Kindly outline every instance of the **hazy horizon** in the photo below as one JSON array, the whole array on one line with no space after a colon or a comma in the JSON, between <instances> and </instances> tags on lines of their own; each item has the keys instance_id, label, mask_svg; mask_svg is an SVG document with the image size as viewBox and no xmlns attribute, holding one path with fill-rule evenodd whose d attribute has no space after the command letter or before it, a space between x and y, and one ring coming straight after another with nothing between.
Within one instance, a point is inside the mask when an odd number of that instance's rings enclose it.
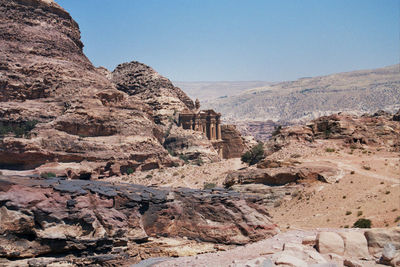
<instances>
[{"instance_id":1,"label":"hazy horizon","mask_svg":"<svg viewBox=\"0 0 400 267\"><path fill-rule=\"evenodd\" d=\"M400 63L400 1L396 0L377 1L379 0L330 1L306 0L274 1L252 0L244 2L238 0L196 1L172 0L168 1L152 0L120 0L116 1L104 0L56 0L80 25L85 54L97 66L104 66L112 71L120 63L136 60L145 63L171 80L180 82L259 81L277 82L358 70L379 68Z\"/></svg>"}]
</instances>

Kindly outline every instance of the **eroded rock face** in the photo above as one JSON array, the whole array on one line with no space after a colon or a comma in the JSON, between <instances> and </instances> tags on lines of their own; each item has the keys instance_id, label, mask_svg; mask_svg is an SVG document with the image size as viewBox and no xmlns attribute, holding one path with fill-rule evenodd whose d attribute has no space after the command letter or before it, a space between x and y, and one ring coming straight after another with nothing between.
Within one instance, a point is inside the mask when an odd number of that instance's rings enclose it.
<instances>
[{"instance_id":1,"label":"eroded rock face","mask_svg":"<svg viewBox=\"0 0 400 267\"><path fill-rule=\"evenodd\" d=\"M83 53L79 27L66 11L52 1L28 0L0 0L0 7L0 92L0 168L13 169L28 169L37 167L47 162L79 162L83 160L102 162L104 167L118 160L129 160L135 168L145 165L149 166L172 165L172 160L162 146L162 129L155 125L151 108L142 102L140 98L129 95L117 89L106 77L106 70L95 68ZM33 129L23 125L34 125Z\"/></svg>"},{"instance_id":2,"label":"eroded rock face","mask_svg":"<svg viewBox=\"0 0 400 267\"><path fill-rule=\"evenodd\" d=\"M198 131L190 130L185 130L180 127L174 125L170 130L168 137L166 137L164 142L164 146L169 152L175 156L180 157L189 161L196 161L200 163L220 161L220 158L217 151L214 149L213 145L204 133Z\"/></svg>"},{"instance_id":3,"label":"eroded rock face","mask_svg":"<svg viewBox=\"0 0 400 267\"><path fill-rule=\"evenodd\" d=\"M244 153L245 147L242 137L240 133L236 128L235 125L222 125L221 128L223 143L223 158L239 158Z\"/></svg>"},{"instance_id":4,"label":"eroded rock face","mask_svg":"<svg viewBox=\"0 0 400 267\"><path fill-rule=\"evenodd\" d=\"M10 177L0 176L0 257L11 258L27 258L50 254L54 255L68 253L77 255L106 254L117 247L134 246L139 243L147 242L149 237L184 237L197 240L228 244L244 244L262 239L277 233L277 227L271 223L267 210L256 203L255 198L247 199L235 192L222 190L205 190L154 188L129 184L114 184L92 181L51 179L43 180L19 177Z\"/></svg>"},{"instance_id":5,"label":"eroded rock face","mask_svg":"<svg viewBox=\"0 0 400 267\"><path fill-rule=\"evenodd\" d=\"M151 107L154 111L154 118L156 122L164 125L168 125L169 119L176 113L188 108L191 110L195 108L193 101L179 88L174 86L169 79L162 76L150 67L142 63L133 60L132 62L120 64L111 74L111 81L115 84L117 89L127 93L127 94L137 96Z\"/></svg>"},{"instance_id":6,"label":"eroded rock face","mask_svg":"<svg viewBox=\"0 0 400 267\"><path fill-rule=\"evenodd\" d=\"M278 162L280 166L265 168L246 168L241 170L229 172L224 182L225 187L229 187L235 184L263 184L271 186L276 186L285 185L291 183L296 183L301 180L318 181L333 183L340 179L340 170L335 166L329 162L309 163L298 164L290 166L286 164Z\"/></svg>"}]
</instances>

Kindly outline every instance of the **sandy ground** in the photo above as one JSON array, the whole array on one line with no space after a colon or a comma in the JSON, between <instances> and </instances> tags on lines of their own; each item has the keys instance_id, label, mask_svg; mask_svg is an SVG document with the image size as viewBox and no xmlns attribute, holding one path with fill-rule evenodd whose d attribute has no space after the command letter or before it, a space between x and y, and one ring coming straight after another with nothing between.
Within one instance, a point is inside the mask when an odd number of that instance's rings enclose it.
<instances>
[{"instance_id":1,"label":"sandy ground","mask_svg":"<svg viewBox=\"0 0 400 267\"><path fill-rule=\"evenodd\" d=\"M222 160L218 162L208 163L201 166L190 164L185 164L184 166L150 170L151 171L137 172L129 175L118 177L107 178L107 181L119 182L119 181L139 184L148 185L178 187L185 187L199 189L203 189L206 184L214 184L217 186L221 187L228 171L236 170L247 166L241 162L239 158L234 159Z\"/></svg>"},{"instance_id":2,"label":"sandy ground","mask_svg":"<svg viewBox=\"0 0 400 267\"><path fill-rule=\"evenodd\" d=\"M323 160L335 163L344 174L339 182L332 184L326 184L318 182L308 185L295 197L272 210L273 221L281 227L292 228L341 227L350 227L360 218L366 218L371 220L374 227L385 227L397 225L400 221L400 154L396 152L388 152L379 148L367 147L363 149L352 149L343 147L330 141L320 143L320 148L314 149L309 154L306 148L298 160L304 162ZM336 152L326 152L326 147L334 148Z\"/></svg>"}]
</instances>

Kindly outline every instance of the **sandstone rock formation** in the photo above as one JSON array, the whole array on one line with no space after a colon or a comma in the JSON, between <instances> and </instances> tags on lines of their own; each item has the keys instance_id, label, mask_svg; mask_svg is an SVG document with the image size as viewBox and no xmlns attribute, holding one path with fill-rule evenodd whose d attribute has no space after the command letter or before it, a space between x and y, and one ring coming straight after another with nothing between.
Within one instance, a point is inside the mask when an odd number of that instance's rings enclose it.
<instances>
[{"instance_id":1,"label":"sandstone rock formation","mask_svg":"<svg viewBox=\"0 0 400 267\"><path fill-rule=\"evenodd\" d=\"M43 180L29 178L0 176L0 257L11 259L30 258L42 255L62 255L69 253L78 256L104 255L119 248L132 247L134 251L136 245L145 242L149 242L149 237L183 237L195 240L227 244L244 244L277 234L276 225L271 224L267 211L256 203L254 197L248 200L237 193L220 189L204 191L181 188L181 189L156 188L127 184L114 184L92 181L51 179Z\"/></svg>"},{"instance_id":2,"label":"sandstone rock formation","mask_svg":"<svg viewBox=\"0 0 400 267\"><path fill-rule=\"evenodd\" d=\"M17 169L34 168L51 161L66 162L79 162L83 160L103 162L102 167L104 174L117 161L124 160L128 168L137 169L144 165L146 169L164 165L171 165L172 161L160 143L162 139L162 130L153 121L151 109L135 96L131 96L117 89L104 75L101 70L96 69L82 52L79 27L66 11L51 1L30 0L30 1L19 0L5 1L0 1L0 65L1 70L0 77L0 168Z\"/></svg>"},{"instance_id":3,"label":"sandstone rock formation","mask_svg":"<svg viewBox=\"0 0 400 267\"><path fill-rule=\"evenodd\" d=\"M210 141L205 134L197 131L191 130L185 130L180 127L173 126L170 131L164 142L164 146L170 153L183 159L187 161L191 161L196 160L198 163L213 162L221 160L218 153L215 149Z\"/></svg>"},{"instance_id":4,"label":"sandstone rock formation","mask_svg":"<svg viewBox=\"0 0 400 267\"><path fill-rule=\"evenodd\" d=\"M186 109L190 109L191 110L195 108L193 101L179 88L174 86L171 81L157 73L157 72L150 67L142 63L135 61L118 65L111 75L111 81L115 84L117 89L127 93L128 94L138 96L143 101L151 107L154 112L153 116L156 122L168 126L169 120L173 115Z\"/></svg>"},{"instance_id":5,"label":"sandstone rock formation","mask_svg":"<svg viewBox=\"0 0 400 267\"><path fill-rule=\"evenodd\" d=\"M226 187L230 187L235 184L246 184L257 183L272 186L286 185L286 184L299 182L301 180L318 181L334 183L339 179L340 170L333 164L326 162L319 162L317 163L306 163L289 166L282 165L270 168L246 168L242 170L234 171L230 172L225 179L224 184Z\"/></svg>"},{"instance_id":6,"label":"sandstone rock formation","mask_svg":"<svg viewBox=\"0 0 400 267\"><path fill-rule=\"evenodd\" d=\"M236 158L241 157L241 156L244 152L246 148L241 135L234 125L222 125L221 129L222 135L222 140L224 141L222 145L223 149L222 148L223 154L223 158Z\"/></svg>"}]
</instances>

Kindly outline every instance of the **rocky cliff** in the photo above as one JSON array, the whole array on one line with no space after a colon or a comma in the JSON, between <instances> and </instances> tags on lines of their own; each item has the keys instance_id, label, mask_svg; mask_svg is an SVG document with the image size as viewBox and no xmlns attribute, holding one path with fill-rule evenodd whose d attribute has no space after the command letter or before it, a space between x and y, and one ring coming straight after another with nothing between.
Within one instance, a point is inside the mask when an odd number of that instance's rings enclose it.
<instances>
[{"instance_id":1,"label":"rocky cliff","mask_svg":"<svg viewBox=\"0 0 400 267\"><path fill-rule=\"evenodd\" d=\"M150 67L142 63L135 61L118 65L111 75L111 80L116 86L116 88L128 94L137 96L152 108L154 114L154 118L156 122L164 125L168 125L170 119L178 112L180 112L185 109L194 109L194 103L180 88L176 87L166 78L162 76Z\"/></svg>"},{"instance_id":2,"label":"rocky cliff","mask_svg":"<svg viewBox=\"0 0 400 267\"><path fill-rule=\"evenodd\" d=\"M84 160L101 162L97 172L106 173L115 161L122 161L125 166L133 169L154 168L164 164L171 164L171 159L161 145L162 130L154 123L152 109L136 96L131 96L115 88L102 72L94 67L82 52L82 44L78 25L65 10L52 1L34 0L0 0L0 89L0 168L23 169L34 168L49 161L68 162L80 162Z\"/></svg>"}]
</instances>

